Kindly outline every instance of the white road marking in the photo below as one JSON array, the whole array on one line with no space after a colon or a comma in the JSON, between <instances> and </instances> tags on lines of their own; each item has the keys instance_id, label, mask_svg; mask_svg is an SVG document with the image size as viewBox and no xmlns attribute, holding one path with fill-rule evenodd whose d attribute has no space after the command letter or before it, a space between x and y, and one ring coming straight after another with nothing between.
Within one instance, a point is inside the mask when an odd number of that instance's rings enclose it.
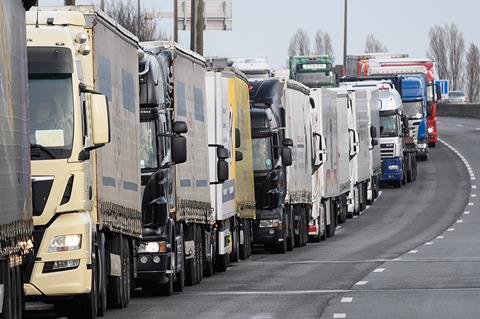
<instances>
[{"instance_id":1,"label":"white road marking","mask_svg":"<svg viewBox=\"0 0 480 319\"><path fill-rule=\"evenodd\" d=\"M358 282L354 284L357 286L363 286L367 284L369 282L367 281L358 281Z\"/></svg>"},{"instance_id":2,"label":"white road marking","mask_svg":"<svg viewBox=\"0 0 480 319\"><path fill-rule=\"evenodd\" d=\"M424 245L430 246L428 245L433 245L433 242L426 242Z\"/></svg>"},{"instance_id":3,"label":"white road marking","mask_svg":"<svg viewBox=\"0 0 480 319\"><path fill-rule=\"evenodd\" d=\"M470 206L474 206L474 203L473 202L469 202L468 205Z\"/></svg>"},{"instance_id":4,"label":"white road marking","mask_svg":"<svg viewBox=\"0 0 480 319\"><path fill-rule=\"evenodd\" d=\"M399 256L398 258L395 258L391 261L401 261L401 259Z\"/></svg>"},{"instance_id":5,"label":"white road marking","mask_svg":"<svg viewBox=\"0 0 480 319\"><path fill-rule=\"evenodd\" d=\"M463 125L461 124L456 124L457 127L463 127Z\"/></svg>"},{"instance_id":6,"label":"white road marking","mask_svg":"<svg viewBox=\"0 0 480 319\"><path fill-rule=\"evenodd\" d=\"M376 273L380 273L385 271L385 268L377 268L372 272Z\"/></svg>"},{"instance_id":7,"label":"white road marking","mask_svg":"<svg viewBox=\"0 0 480 319\"><path fill-rule=\"evenodd\" d=\"M334 313L333 316L333 318L341 319L342 318L347 318L346 314L344 313Z\"/></svg>"},{"instance_id":8,"label":"white road marking","mask_svg":"<svg viewBox=\"0 0 480 319\"><path fill-rule=\"evenodd\" d=\"M407 253L411 254L415 254L419 251L417 250L412 250Z\"/></svg>"},{"instance_id":9,"label":"white road marking","mask_svg":"<svg viewBox=\"0 0 480 319\"><path fill-rule=\"evenodd\" d=\"M440 235L440 236L435 237L438 239L444 239L444 236Z\"/></svg>"},{"instance_id":10,"label":"white road marking","mask_svg":"<svg viewBox=\"0 0 480 319\"><path fill-rule=\"evenodd\" d=\"M457 223L463 223L463 220L460 219L455 222Z\"/></svg>"},{"instance_id":11,"label":"white road marking","mask_svg":"<svg viewBox=\"0 0 480 319\"><path fill-rule=\"evenodd\" d=\"M343 297L341 300L342 303L351 303L353 301L353 297Z\"/></svg>"},{"instance_id":12,"label":"white road marking","mask_svg":"<svg viewBox=\"0 0 480 319\"><path fill-rule=\"evenodd\" d=\"M450 228L446 231L451 232L455 230L455 228Z\"/></svg>"},{"instance_id":13,"label":"white road marking","mask_svg":"<svg viewBox=\"0 0 480 319\"><path fill-rule=\"evenodd\" d=\"M472 185L472 189L477 189L477 185Z\"/></svg>"},{"instance_id":14,"label":"white road marking","mask_svg":"<svg viewBox=\"0 0 480 319\"><path fill-rule=\"evenodd\" d=\"M465 210L464 215L469 215L470 213L470 211L466 211Z\"/></svg>"},{"instance_id":15,"label":"white road marking","mask_svg":"<svg viewBox=\"0 0 480 319\"><path fill-rule=\"evenodd\" d=\"M471 194L471 197L475 197L473 198L477 197L477 194Z\"/></svg>"},{"instance_id":16,"label":"white road marking","mask_svg":"<svg viewBox=\"0 0 480 319\"><path fill-rule=\"evenodd\" d=\"M475 130L480 131L480 128L475 128Z\"/></svg>"}]
</instances>

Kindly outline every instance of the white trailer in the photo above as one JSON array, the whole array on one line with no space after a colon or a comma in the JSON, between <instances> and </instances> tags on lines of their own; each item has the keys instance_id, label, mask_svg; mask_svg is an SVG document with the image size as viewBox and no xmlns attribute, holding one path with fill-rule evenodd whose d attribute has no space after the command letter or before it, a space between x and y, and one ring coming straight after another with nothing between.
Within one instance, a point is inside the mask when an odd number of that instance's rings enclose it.
<instances>
[{"instance_id":1,"label":"white trailer","mask_svg":"<svg viewBox=\"0 0 480 319\"><path fill-rule=\"evenodd\" d=\"M380 128L379 108L378 107L378 87L389 84L383 84L383 82L371 81L366 81L362 82L344 82L340 86L356 93L357 109L367 107L369 146L369 166L370 176L367 187L367 202L372 203L378 195L379 187L379 181L382 171L380 153L380 149L377 137L378 137Z\"/></svg>"},{"instance_id":2,"label":"white trailer","mask_svg":"<svg viewBox=\"0 0 480 319\"><path fill-rule=\"evenodd\" d=\"M31 237L33 231L30 170L30 155L28 135L28 89L27 58L25 26L25 9L29 7L24 0L25 8L20 0L0 2L0 37L2 44L0 51L0 209L0 318L21 318L23 303L23 278L21 269L25 259L32 247Z\"/></svg>"},{"instance_id":3,"label":"white trailer","mask_svg":"<svg viewBox=\"0 0 480 319\"><path fill-rule=\"evenodd\" d=\"M221 145L227 149L229 154L227 161L229 169L229 179L222 184L211 184L211 190L212 204L214 208L216 223L214 228L216 241L214 247L216 270L225 272L229 262L248 258L251 253L251 243L253 239L251 223L255 216L255 204L253 179L251 130L248 82L244 74L229 65L225 58L209 58L208 62L209 70L206 74L206 84L207 116L209 124L209 144L214 145ZM210 179L215 181L217 177L216 154L215 149L210 149Z\"/></svg>"},{"instance_id":4,"label":"white trailer","mask_svg":"<svg viewBox=\"0 0 480 319\"><path fill-rule=\"evenodd\" d=\"M312 219L310 223L309 232L310 238L314 240L323 239L334 235L338 217L338 222L344 222L346 217L346 197L350 187L349 149L347 113L347 96L346 92L342 95L331 89L311 89L311 96L315 103L315 107L312 111L313 143L314 154L313 159L312 192L313 206Z\"/></svg>"},{"instance_id":5,"label":"white trailer","mask_svg":"<svg viewBox=\"0 0 480 319\"><path fill-rule=\"evenodd\" d=\"M285 200L288 209L293 209L294 227L295 246L305 246L308 240L308 225L311 213L312 197L312 143L311 110L312 106L309 97L310 91L307 87L300 83L292 80L286 80L284 87L284 102L286 113L286 130L285 134L293 140L292 154L293 164L287 168L287 190Z\"/></svg>"}]
</instances>

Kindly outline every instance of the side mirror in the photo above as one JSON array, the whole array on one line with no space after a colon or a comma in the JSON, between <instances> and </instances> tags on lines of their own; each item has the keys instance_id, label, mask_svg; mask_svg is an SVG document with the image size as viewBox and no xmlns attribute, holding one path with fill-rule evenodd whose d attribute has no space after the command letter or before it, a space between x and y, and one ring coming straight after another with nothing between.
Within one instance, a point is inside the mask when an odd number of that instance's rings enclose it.
<instances>
[{"instance_id":1,"label":"side mirror","mask_svg":"<svg viewBox=\"0 0 480 319\"><path fill-rule=\"evenodd\" d=\"M282 150L281 154L282 156L282 163L284 166L288 166L292 165L293 161L292 156L292 150L288 147L283 147Z\"/></svg>"},{"instance_id":2,"label":"side mirror","mask_svg":"<svg viewBox=\"0 0 480 319\"><path fill-rule=\"evenodd\" d=\"M378 140L376 139L372 139L371 142L372 146L374 147L378 145Z\"/></svg>"},{"instance_id":3,"label":"side mirror","mask_svg":"<svg viewBox=\"0 0 480 319\"><path fill-rule=\"evenodd\" d=\"M402 117L402 123L404 127L408 132L409 130L409 124L408 117L404 115Z\"/></svg>"},{"instance_id":4,"label":"side mirror","mask_svg":"<svg viewBox=\"0 0 480 319\"><path fill-rule=\"evenodd\" d=\"M289 138L284 138L282 145L286 147L292 147L293 145L293 140Z\"/></svg>"},{"instance_id":5,"label":"side mirror","mask_svg":"<svg viewBox=\"0 0 480 319\"><path fill-rule=\"evenodd\" d=\"M376 138L377 136L377 130L375 126L371 126L370 129L370 134L372 138Z\"/></svg>"},{"instance_id":6,"label":"side mirror","mask_svg":"<svg viewBox=\"0 0 480 319\"><path fill-rule=\"evenodd\" d=\"M91 104L92 138L92 142L95 147L99 147L104 145L110 142L110 133L109 116L108 103L107 99L104 95L96 94L91 94L90 98Z\"/></svg>"},{"instance_id":7,"label":"side mirror","mask_svg":"<svg viewBox=\"0 0 480 319\"><path fill-rule=\"evenodd\" d=\"M224 147L222 146L217 148L217 158L220 160L224 160L228 159L229 155L229 153L227 149Z\"/></svg>"},{"instance_id":8,"label":"side mirror","mask_svg":"<svg viewBox=\"0 0 480 319\"><path fill-rule=\"evenodd\" d=\"M237 128L235 128L235 148L239 148L241 145L241 141L240 130Z\"/></svg>"},{"instance_id":9,"label":"side mirror","mask_svg":"<svg viewBox=\"0 0 480 319\"><path fill-rule=\"evenodd\" d=\"M223 159L220 159L217 163L217 179L219 183L222 183L229 179L229 166L227 162Z\"/></svg>"},{"instance_id":10,"label":"side mirror","mask_svg":"<svg viewBox=\"0 0 480 319\"><path fill-rule=\"evenodd\" d=\"M173 132L177 134L184 134L188 132L188 127L186 123L187 122L181 121L175 121L173 127Z\"/></svg>"},{"instance_id":11,"label":"side mirror","mask_svg":"<svg viewBox=\"0 0 480 319\"><path fill-rule=\"evenodd\" d=\"M187 146L186 139L184 136L176 135L172 137L172 160L175 164L179 164L184 163L187 161Z\"/></svg>"},{"instance_id":12,"label":"side mirror","mask_svg":"<svg viewBox=\"0 0 480 319\"><path fill-rule=\"evenodd\" d=\"M242 161L243 159L243 153L240 151L235 151L235 161Z\"/></svg>"},{"instance_id":13,"label":"side mirror","mask_svg":"<svg viewBox=\"0 0 480 319\"><path fill-rule=\"evenodd\" d=\"M312 110L313 109L315 109L315 101L311 96L310 98L310 102Z\"/></svg>"}]
</instances>

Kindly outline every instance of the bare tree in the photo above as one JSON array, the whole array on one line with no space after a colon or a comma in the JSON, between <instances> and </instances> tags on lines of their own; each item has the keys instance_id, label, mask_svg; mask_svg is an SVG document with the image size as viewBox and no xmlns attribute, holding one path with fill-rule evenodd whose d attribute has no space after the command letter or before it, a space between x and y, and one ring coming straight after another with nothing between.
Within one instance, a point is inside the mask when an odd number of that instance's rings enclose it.
<instances>
[{"instance_id":1,"label":"bare tree","mask_svg":"<svg viewBox=\"0 0 480 319\"><path fill-rule=\"evenodd\" d=\"M427 56L431 59L435 61L436 65L436 70L440 79L448 79L448 64L447 41L447 37L446 32L443 27L436 25L430 28L429 35L429 48L427 51Z\"/></svg>"},{"instance_id":2,"label":"bare tree","mask_svg":"<svg viewBox=\"0 0 480 319\"><path fill-rule=\"evenodd\" d=\"M157 24L155 12L150 12L146 10L140 10L140 13L136 12L139 11L132 5L131 1L125 0L110 0L107 5L104 4L108 1L101 1L101 5L105 6L106 12L121 25L138 37L140 41L157 40L164 40L168 38L165 33L157 28ZM140 14L140 27L138 27L138 14Z\"/></svg>"},{"instance_id":3,"label":"bare tree","mask_svg":"<svg viewBox=\"0 0 480 319\"><path fill-rule=\"evenodd\" d=\"M322 54L329 55L332 60L332 63L334 63L335 57L331 38L328 32L323 32L319 29L316 33L315 38L315 53L318 54Z\"/></svg>"},{"instance_id":4,"label":"bare tree","mask_svg":"<svg viewBox=\"0 0 480 319\"><path fill-rule=\"evenodd\" d=\"M454 23L444 26L447 34L448 60L449 67L448 70L448 78L451 86L454 90L461 89L463 85L462 79L463 75L464 68L465 45L463 33L459 31L456 25Z\"/></svg>"},{"instance_id":5,"label":"bare tree","mask_svg":"<svg viewBox=\"0 0 480 319\"><path fill-rule=\"evenodd\" d=\"M289 57L290 56L305 55L309 55L310 53L310 39L307 33L304 29L298 29L291 39L290 42L288 50Z\"/></svg>"},{"instance_id":6,"label":"bare tree","mask_svg":"<svg viewBox=\"0 0 480 319\"><path fill-rule=\"evenodd\" d=\"M383 45L380 41L375 38L373 34L369 34L368 36L367 34L365 49L365 53L385 52L388 50L387 47Z\"/></svg>"},{"instance_id":7,"label":"bare tree","mask_svg":"<svg viewBox=\"0 0 480 319\"><path fill-rule=\"evenodd\" d=\"M470 102L478 102L480 95L480 54L479 49L476 45L472 43L469 47L466 55L465 74L466 75L465 82L465 86L467 93Z\"/></svg>"}]
</instances>

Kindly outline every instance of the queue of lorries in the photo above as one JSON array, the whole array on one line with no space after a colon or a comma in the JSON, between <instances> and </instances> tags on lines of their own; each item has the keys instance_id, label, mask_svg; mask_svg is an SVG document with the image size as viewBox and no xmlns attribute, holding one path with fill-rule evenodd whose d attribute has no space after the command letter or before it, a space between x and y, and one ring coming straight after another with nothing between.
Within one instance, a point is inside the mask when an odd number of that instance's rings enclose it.
<instances>
[{"instance_id":1,"label":"queue of lorries","mask_svg":"<svg viewBox=\"0 0 480 319\"><path fill-rule=\"evenodd\" d=\"M141 288L154 294L171 295L217 272L225 272L231 263L251 256L253 246L262 246L268 251L280 253L333 236L338 225L372 205L379 195L380 183L389 183L399 187L417 178L417 159L428 159L428 147L436 144L435 104L441 95L434 83L434 61L391 55L348 56L347 77L337 78L329 56L290 57L290 71L271 71L264 59L226 58L205 58L172 42L142 42L101 11L89 6L38 8L26 13L34 1L15 0L0 3L0 38L3 43L0 52L0 264L0 307L3 318L21 318L25 301L51 303L56 313L75 318L92 318L103 315L108 307L121 308L128 305L132 289Z\"/></svg>"}]
</instances>

